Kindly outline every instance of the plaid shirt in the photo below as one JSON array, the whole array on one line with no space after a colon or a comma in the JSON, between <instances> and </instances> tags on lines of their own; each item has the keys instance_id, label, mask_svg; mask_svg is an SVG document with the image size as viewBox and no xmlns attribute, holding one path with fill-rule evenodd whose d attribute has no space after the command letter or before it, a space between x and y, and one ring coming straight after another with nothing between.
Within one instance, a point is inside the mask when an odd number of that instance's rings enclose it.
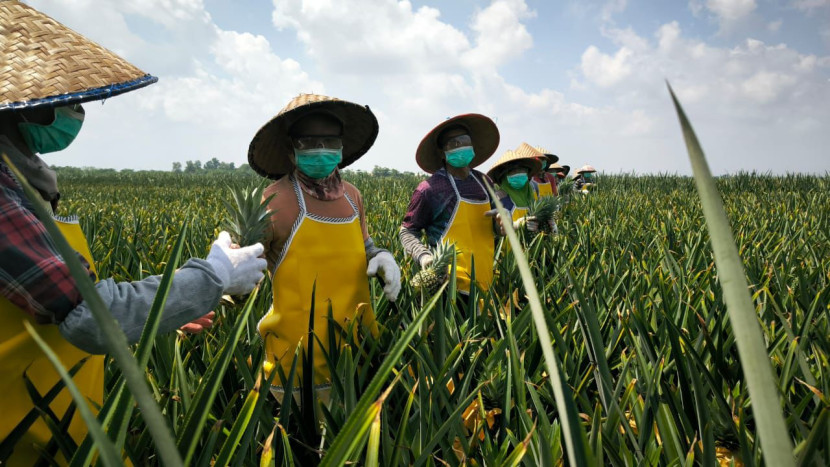
<instances>
[{"instance_id":1,"label":"plaid shirt","mask_svg":"<svg viewBox=\"0 0 830 467\"><path fill-rule=\"evenodd\" d=\"M5 165L0 162L0 294L43 324L62 322L68 314L73 309L83 300L67 267L41 222L35 217L33 207L25 197L18 183Z\"/></svg>"}]
</instances>

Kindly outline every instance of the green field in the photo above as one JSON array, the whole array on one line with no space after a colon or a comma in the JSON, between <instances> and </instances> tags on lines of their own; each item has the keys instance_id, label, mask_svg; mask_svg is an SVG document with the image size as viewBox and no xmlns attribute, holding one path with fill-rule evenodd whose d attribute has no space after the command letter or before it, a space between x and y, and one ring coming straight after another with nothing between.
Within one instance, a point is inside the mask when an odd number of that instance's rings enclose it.
<instances>
[{"instance_id":1,"label":"green field","mask_svg":"<svg viewBox=\"0 0 830 467\"><path fill-rule=\"evenodd\" d=\"M780 407L755 406L750 401L693 178L672 176L601 175L596 193L573 197L560 213L558 236L525 237L525 248L540 296L569 414L560 414L549 373L515 258L505 243L497 252L493 293L481 296L482 313L465 317L442 295L432 305L406 283L395 306L386 302L376 281L371 282L381 333L377 336L344 332L342 349L329 355L335 379L331 407L315 412L298 408L280 413L265 384L258 384L263 349L254 325L268 309L271 288L266 284L250 307L222 302L213 331L198 336L172 335L157 337L145 373L185 461L195 466L230 462L236 465L308 465L321 461L335 466L349 459L360 465L554 465L568 462L567 442L586 465L711 465L734 458L746 465L764 465L755 418L758 410L782 412L798 463L825 466L830 458L828 352L830 348L830 176L770 176L743 174L718 179L780 394ZM219 228L229 187L261 182L254 175L108 174L62 174L62 213L79 213L101 276L130 281L162 272L184 225L183 257L204 257ZM347 176L363 192L371 234L378 245L389 248L400 263L406 282L416 271L397 240L397 230L418 177ZM123 446L135 465L159 464L154 441L137 408L132 408L129 426L110 425L110 436ZM113 363L108 370L108 391L118 387L119 369ZM210 365L225 358L228 367ZM358 404L367 391L372 400ZM408 336L408 345L394 347Z\"/></svg>"}]
</instances>

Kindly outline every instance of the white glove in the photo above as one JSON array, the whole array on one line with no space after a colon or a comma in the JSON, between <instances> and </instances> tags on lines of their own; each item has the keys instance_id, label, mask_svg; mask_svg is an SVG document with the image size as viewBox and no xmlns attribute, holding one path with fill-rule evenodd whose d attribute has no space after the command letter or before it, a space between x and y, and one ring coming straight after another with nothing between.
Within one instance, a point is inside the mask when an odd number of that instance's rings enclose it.
<instances>
[{"instance_id":1,"label":"white glove","mask_svg":"<svg viewBox=\"0 0 830 467\"><path fill-rule=\"evenodd\" d=\"M266 260L258 257L263 254L264 248L262 244L258 243L247 247L232 249L230 235L223 230L213 244L206 260L213 268L224 284L224 293L234 295L241 295L249 293L264 276L263 271L267 266Z\"/></svg>"},{"instance_id":2,"label":"white glove","mask_svg":"<svg viewBox=\"0 0 830 467\"><path fill-rule=\"evenodd\" d=\"M385 297L391 302L394 302L398 296L401 288L400 277L401 279L401 273L399 268L395 261L394 257L389 252L383 251L373 257L368 263L367 276L373 277L379 274L383 279L385 283L384 290Z\"/></svg>"},{"instance_id":3,"label":"white glove","mask_svg":"<svg viewBox=\"0 0 830 467\"><path fill-rule=\"evenodd\" d=\"M513 222L513 228L516 230L520 229L523 225L530 232L534 232L538 231L539 226L534 216L526 216L520 218Z\"/></svg>"},{"instance_id":4,"label":"white glove","mask_svg":"<svg viewBox=\"0 0 830 467\"><path fill-rule=\"evenodd\" d=\"M434 259L432 254L428 253L423 253L419 258L419 262L421 269L425 269L431 265Z\"/></svg>"}]
</instances>

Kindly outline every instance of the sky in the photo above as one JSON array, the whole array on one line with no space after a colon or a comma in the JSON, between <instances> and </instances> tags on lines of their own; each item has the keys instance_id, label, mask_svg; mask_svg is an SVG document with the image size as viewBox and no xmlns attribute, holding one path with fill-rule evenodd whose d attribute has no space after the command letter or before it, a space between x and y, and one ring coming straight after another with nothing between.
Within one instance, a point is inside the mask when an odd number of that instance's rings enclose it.
<instances>
[{"instance_id":1,"label":"sky","mask_svg":"<svg viewBox=\"0 0 830 467\"><path fill-rule=\"evenodd\" d=\"M496 154L481 166L485 171L506 151L526 142L546 149L574 168L589 164L606 173L692 173L666 83L671 83L693 125L715 175L740 171L828 173L830 161L830 0L408 0L31 0L26 2L159 78L159 83L104 101L85 104L86 120L80 135L67 150L43 156L50 165L170 170L173 162L216 159L238 165L247 162L247 148L256 131L299 93L323 94L369 106L379 119L380 133L372 149L349 168L369 170L376 166L419 172L414 152L421 139L444 119L467 112L490 116L499 127L501 142Z\"/></svg>"}]
</instances>

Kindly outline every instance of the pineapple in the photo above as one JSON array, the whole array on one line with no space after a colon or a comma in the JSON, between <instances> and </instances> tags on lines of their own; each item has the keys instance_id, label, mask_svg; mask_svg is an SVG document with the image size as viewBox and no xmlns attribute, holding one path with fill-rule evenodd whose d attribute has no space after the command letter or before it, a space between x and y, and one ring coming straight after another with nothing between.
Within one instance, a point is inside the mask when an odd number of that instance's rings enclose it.
<instances>
[{"instance_id":1,"label":"pineapple","mask_svg":"<svg viewBox=\"0 0 830 467\"><path fill-rule=\"evenodd\" d=\"M415 274L410 281L410 285L416 289L428 292L438 289L448 278L448 269L456 252L455 244L450 243L442 243L431 249L431 253L433 256L433 261L431 265Z\"/></svg>"},{"instance_id":2,"label":"pineapple","mask_svg":"<svg viewBox=\"0 0 830 467\"><path fill-rule=\"evenodd\" d=\"M551 232L554 216L560 205L560 200L555 197L550 196L540 198L532 203L528 211L528 215L535 217L539 227L539 232Z\"/></svg>"},{"instance_id":3,"label":"pineapple","mask_svg":"<svg viewBox=\"0 0 830 467\"><path fill-rule=\"evenodd\" d=\"M274 195L272 195L263 201L264 186L260 185L255 187L229 188L233 199L233 203L222 200L226 208L225 218L222 222L222 228L229 232L233 241L241 246L248 246L262 241L266 230L271 221L271 216L275 213L268 210L267 206Z\"/></svg>"}]
</instances>

